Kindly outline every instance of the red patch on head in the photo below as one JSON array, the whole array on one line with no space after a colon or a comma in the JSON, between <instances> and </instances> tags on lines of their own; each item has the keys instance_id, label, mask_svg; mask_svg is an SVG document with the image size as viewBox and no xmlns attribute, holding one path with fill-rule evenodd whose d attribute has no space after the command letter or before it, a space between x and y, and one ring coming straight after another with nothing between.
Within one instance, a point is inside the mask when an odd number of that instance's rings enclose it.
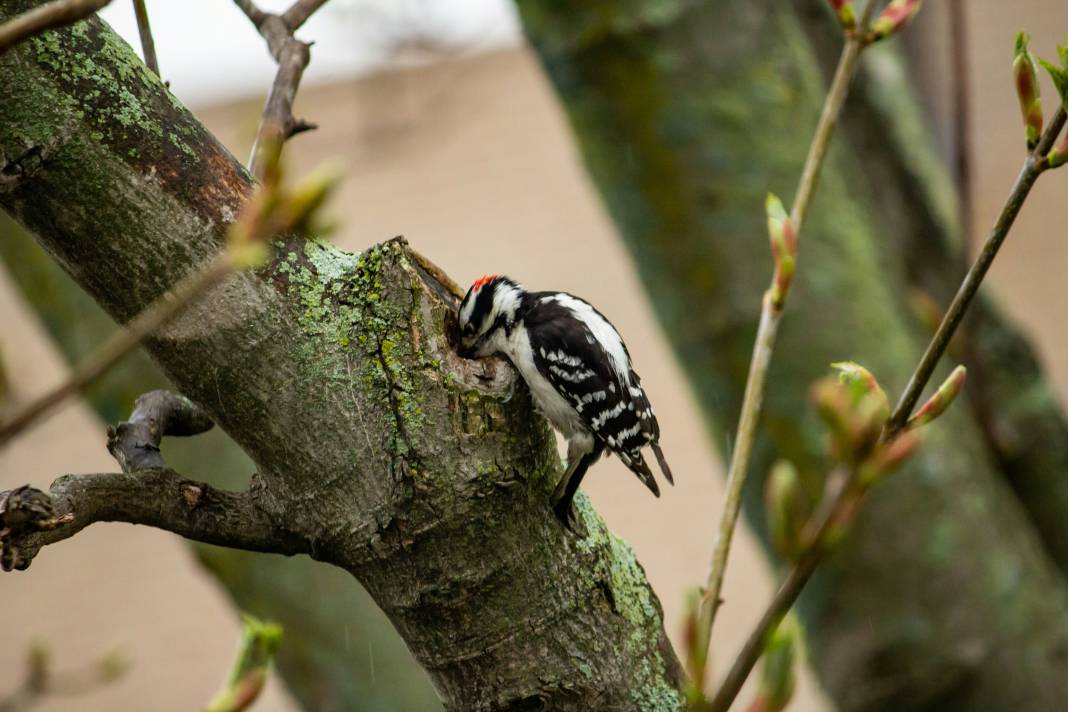
<instances>
[{"instance_id":1,"label":"red patch on head","mask_svg":"<svg viewBox=\"0 0 1068 712\"><path fill-rule=\"evenodd\" d=\"M471 287L471 290L477 291L487 283L498 277L498 275L494 274L488 274L481 277L474 282Z\"/></svg>"}]
</instances>

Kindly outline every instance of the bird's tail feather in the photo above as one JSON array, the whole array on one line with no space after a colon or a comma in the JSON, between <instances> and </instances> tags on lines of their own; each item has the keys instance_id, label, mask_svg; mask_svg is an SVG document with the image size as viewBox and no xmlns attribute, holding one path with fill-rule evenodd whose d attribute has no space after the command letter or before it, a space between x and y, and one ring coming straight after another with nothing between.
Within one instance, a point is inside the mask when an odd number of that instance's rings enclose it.
<instances>
[{"instance_id":1,"label":"bird's tail feather","mask_svg":"<svg viewBox=\"0 0 1068 712\"><path fill-rule=\"evenodd\" d=\"M638 458L632 458L628 464L629 468L656 497L660 497L660 490L651 470L639 453Z\"/></svg>"},{"instance_id":2,"label":"bird's tail feather","mask_svg":"<svg viewBox=\"0 0 1068 712\"><path fill-rule=\"evenodd\" d=\"M664 476L669 483L669 484L674 485L674 481L672 473L667 463L663 452L658 443L653 442L651 446L656 456L660 468Z\"/></svg>"}]
</instances>

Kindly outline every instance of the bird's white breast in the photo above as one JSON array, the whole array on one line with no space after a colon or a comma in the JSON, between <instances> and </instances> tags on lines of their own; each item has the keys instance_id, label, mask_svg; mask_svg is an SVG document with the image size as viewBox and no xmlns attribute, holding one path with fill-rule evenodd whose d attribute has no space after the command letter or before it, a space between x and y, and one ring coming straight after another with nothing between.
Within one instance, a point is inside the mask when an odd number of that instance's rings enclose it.
<instances>
[{"instance_id":1,"label":"bird's white breast","mask_svg":"<svg viewBox=\"0 0 1068 712\"><path fill-rule=\"evenodd\" d=\"M523 329L514 329L508 340L508 355L526 382L539 409L565 437L569 438L574 435L588 430L578 413L540 372L535 364L534 355L527 331Z\"/></svg>"}]
</instances>

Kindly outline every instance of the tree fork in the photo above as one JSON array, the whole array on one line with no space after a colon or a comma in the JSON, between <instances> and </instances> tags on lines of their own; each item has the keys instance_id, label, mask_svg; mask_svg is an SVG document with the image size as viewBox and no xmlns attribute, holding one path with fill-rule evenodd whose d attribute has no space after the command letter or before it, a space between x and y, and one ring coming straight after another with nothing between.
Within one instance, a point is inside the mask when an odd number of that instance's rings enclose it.
<instances>
[{"instance_id":1,"label":"tree fork","mask_svg":"<svg viewBox=\"0 0 1068 712\"><path fill-rule=\"evenodd\" d=\"M554 522L546 502L560 465L550 433L505 365L464 361L456 357L447 334L456 299L416 261L402 239L351 256L321 242L279 240L276 258L260 272L231 276L145 344L179 389L197 403L253 457L266 493L261 504L318 558L348 570L365 585L393 621L452 709L507 709L539 701L559 709L678 709L681 671L663 630L659 605L629 547L611 535L585 500L578 501L589 535L579 540ZM222 247L223 234L252 188L251 178L104 23L93 19L31 39L0 59L0 205L36 234L47 251L119 322L125 322ZM1 21L36 3L15 1L0 9Z\"/></svg>"}]
</instances>

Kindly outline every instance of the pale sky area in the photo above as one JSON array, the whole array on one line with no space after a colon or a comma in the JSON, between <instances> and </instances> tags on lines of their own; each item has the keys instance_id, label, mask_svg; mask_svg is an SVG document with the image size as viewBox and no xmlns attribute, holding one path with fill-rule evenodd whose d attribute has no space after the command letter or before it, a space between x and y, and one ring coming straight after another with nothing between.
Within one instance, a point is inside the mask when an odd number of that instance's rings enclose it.
<instances>
[{"instance_id":1,"label":"pale sky area","mask_svg":"<svg viewBox=\"0 0 1068 712\"><path fill-rule=\"evenodd\" d=\"M430 47L445 51L479 51L519 42L519 23L511 0L332 0L297 33L304 41L314 41L311 64L304 77L310 84L370 71L402 56L408 58L422 53L410 49ZM276 69L260 35L231 0L148 0L147 5L163 78L170 82L172 91L186 104L203 104L231 98L264 94ZM140 43L130 0L116 0L100 14L140 53ZM257 5L268 11L282 11L290 5L289 0L261 0Z\"/></svg>"}]
</instances>

